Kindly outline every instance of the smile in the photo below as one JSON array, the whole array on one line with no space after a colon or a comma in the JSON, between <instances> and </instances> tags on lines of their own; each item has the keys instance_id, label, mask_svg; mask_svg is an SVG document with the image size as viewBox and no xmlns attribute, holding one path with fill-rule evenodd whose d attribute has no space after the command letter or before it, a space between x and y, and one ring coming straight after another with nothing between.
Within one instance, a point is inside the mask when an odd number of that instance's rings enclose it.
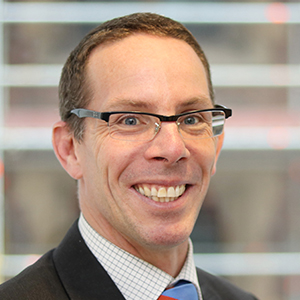
<instances>
[{"instance_id":1,"label":"smile","mask_svg":"<svg viewBox=\"0 0 300 300\"><path fill-rule=\"evenodd\" d=\"M157 202L171 202L177 199L184 193L186 189L185 185L174 186L157 188L153 186L152 187L143 185L138 185L140 186L134 186L135 190L140 193L140 194L149 198Z\"/></svg>"}]
</instances>

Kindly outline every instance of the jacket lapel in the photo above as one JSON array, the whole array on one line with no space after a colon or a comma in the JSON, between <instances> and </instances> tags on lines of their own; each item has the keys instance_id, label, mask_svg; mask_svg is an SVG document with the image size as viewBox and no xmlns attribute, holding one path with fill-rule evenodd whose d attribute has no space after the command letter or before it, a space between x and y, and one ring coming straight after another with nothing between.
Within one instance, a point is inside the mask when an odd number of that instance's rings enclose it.
<instances>
[{"instance_id":1,"label":"jacket lapel","mask_svg":"<svg viewBox=\"0 0 300 300\"><path fill-rule=\"evenodd\" d=\"M213 280L210 278L213 277L209 274L198 268L197 267L197 271L198 279L201 290L202 295L204 300L222 300L218 289L214 284Z\"/></svg>"},{"instance_id":2,"label":"jacket lapel","mask_svg":"<svg viewBox=\"0 0 300 300\"><path fill-rule=\"evenodd\" d=\"M199 282L204 300L258 300L251 294L247 293L224 279L220 277L215 276L204 271L198 268L197 269L197 273Z\"/></svg>"},{"instance_id":3,"label":"jacket lapel","mask_svg":"<svg viewBox=\"0 0 300 300\"><path fill-rule=\"evenodd\" d=\"M107 299L108 300L125 300L124 298L112 280L87 247L81 236L76 222L75 222L61 243L55 250L53 256L54 264L67 293L72 300L86 299L93 300Z\"/></svg>"}]
</instances>

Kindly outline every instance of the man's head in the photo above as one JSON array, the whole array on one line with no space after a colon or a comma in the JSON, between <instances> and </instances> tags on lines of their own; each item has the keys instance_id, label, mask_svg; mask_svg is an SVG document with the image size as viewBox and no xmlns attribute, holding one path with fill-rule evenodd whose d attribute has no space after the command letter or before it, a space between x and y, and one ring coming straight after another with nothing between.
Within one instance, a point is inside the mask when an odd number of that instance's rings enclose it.
<instances>
[{"instance_id":1,"label":"man's head","mask_svg":"<svg viewBox=\"0 0 300 300\"><path fill-rule=\"evenodd\" d=\"M79 44L70 55L63 69L59 87L60 109L61 119L69 124L70 130L74 132L76 139L81 140L83 133L83 121L70 114L71 110L77 108L83 108L87 106L93 97L93 92L89 87L88 75L86 73L86 68L90 55L94 49L101 45L112 43L125 38L131 35L139 33L145 33L156 36L165 37L170 37L184 41L192 47L200 59L205 69L211 100L214 101L214 94L211 79L209 65L205 55L197 41L189 31L181 24L171 19L156 14L148 13L136 13L130 15L111 20L104 23L92 30Z\"/></svg>"},{"instance_id":2,"label":"man's head","mask_svg":"<svg viewBox=\"0 0 300 300\"><path fill-rule=\"evenodd\" d=\"M155 254L173 252L180 263L184 260L187 248L187 240L192 230L208 188L211 176L215 171L216 162L222 146L223 136L211 137L210 117L202 119L196 113L182 120L186 123L182 126L174 120L161 122L160 131L151 139L134 139L136 128L143 133L142 128L149 128L146 119L135 118L133 113L123 114L116 122L117 126L111 128L106 121L93 118L84 118L85 131L80 141L67 122L63 121L69 117L69 110L75 108L84 108L98 112L110 112L123 111L170 116L184 114L200 110L208 110L213 108L211 86L207 65L191 45L184 40L178 37L185 29L177 23L155 15L147 14L127 17L134 25L130 26L127 20L127 29L117 24L123 24L123 19L112 21L115 27L122 27L122 38L110 40L94 47L85 63L80 63L84 90L89 94L88 99L82 96L86 93L79 92L81 81L77 80L78 89L62 88L68 99L82 98L83 103L70 104L63 119L54 126L53 143L56 154L62 165L69 174L78 181L80 207L87 221L103 236L120 247L172 274L178 272L178 265L168 264L177 270L170 271L165 265L166 261L160 257L159 263ZM146 20L155 27L161 27L163 32L164 22L173 24L177 29L164 31L173 33L174 37L169 34L156 34L139 30L124 37L129 28L138 27L138 19L143 19L146 27ZM195 138L179 132L179 127L184 128L189 132L192 127ZM74 76L74 72L64 70L62 82L66 82L66 72ZM73 61L82 60L75 50ZM122 138L116 138L115 130L122 131ZM72 113L72 118L76 121L79 117ZM109 31L102 32L109 38ZM216 124L221 121L217 117Z\"/></svg>"}]
</instances>

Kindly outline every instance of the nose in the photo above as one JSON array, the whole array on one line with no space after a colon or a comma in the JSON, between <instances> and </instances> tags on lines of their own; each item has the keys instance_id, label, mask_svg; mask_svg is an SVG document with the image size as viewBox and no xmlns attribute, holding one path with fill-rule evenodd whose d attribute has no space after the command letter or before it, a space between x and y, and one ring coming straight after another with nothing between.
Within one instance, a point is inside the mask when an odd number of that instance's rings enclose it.
<instances>
[{"instance_id":1,"label":"nose","mask_svg":"<svg viewBox=\"0 0 300 300\"><path fill-rule=\"evenodd\" d=\"M171 165L189 157L190 153L186 146L185 142L179 132L177 124L174 122L161 122L160 129L152 141L149 142L149 146L146 151L145 154L146 159L151 160L163 161L165 163Z\"/></svg>"}]
</instances>

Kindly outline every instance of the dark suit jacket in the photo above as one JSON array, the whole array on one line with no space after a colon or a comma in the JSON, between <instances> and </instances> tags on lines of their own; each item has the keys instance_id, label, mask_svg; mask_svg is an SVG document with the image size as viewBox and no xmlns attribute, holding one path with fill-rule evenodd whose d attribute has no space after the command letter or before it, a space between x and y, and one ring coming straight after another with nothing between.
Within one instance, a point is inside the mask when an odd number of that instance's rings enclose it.
<instances>
[{"instance_id":1,"label":"dark suit jacket","mask_svg":"<svg viewBox=\"0 0 300 300\"><path fill-rule=\"evenodd\" d=\"M81 236L76 222L71 228L63 240L57 248L48 252L35 263L27 268L18 275L0 286L0 300L63 300L67 299L78 300L82 299L87 300L98 300L102 299L109 300L124 300L124 298L109 276L96 259L87 247ZM253 300L257 298L242 291L225 280L207 273L197 268L199 280L204 300Z\"/></svg>"}]
</instances>

